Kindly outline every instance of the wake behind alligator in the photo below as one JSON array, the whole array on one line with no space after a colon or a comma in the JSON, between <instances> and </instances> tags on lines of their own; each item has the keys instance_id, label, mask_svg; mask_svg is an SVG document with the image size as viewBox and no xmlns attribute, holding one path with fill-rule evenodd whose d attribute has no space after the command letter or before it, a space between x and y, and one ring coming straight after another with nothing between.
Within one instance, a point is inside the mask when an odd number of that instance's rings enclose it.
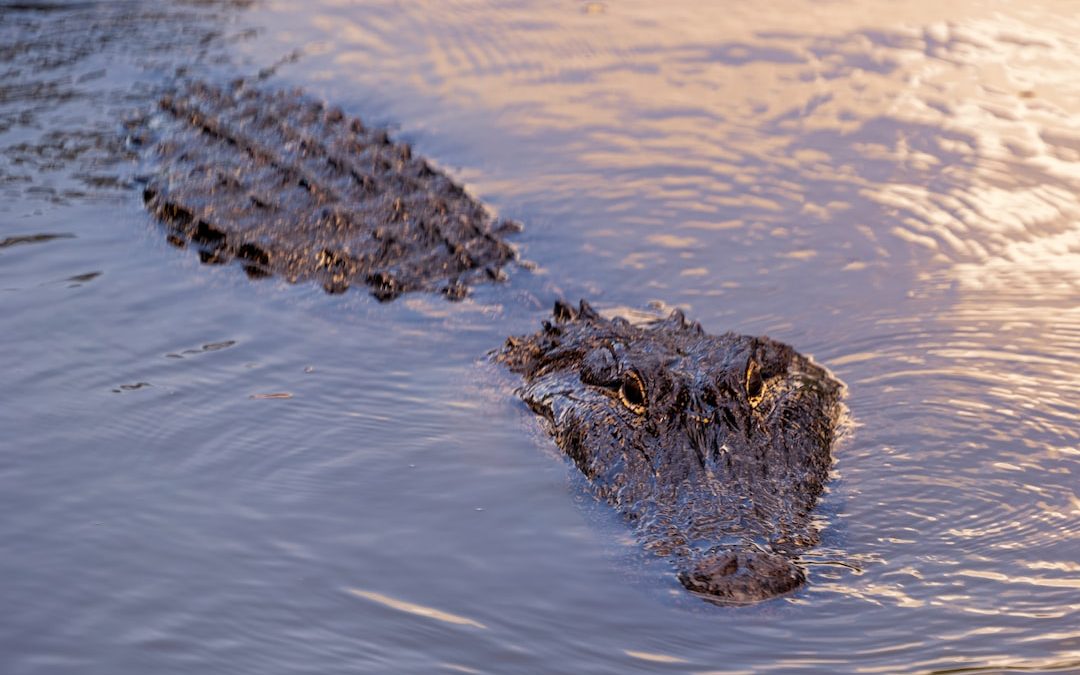
<instances>
[{"instance_id":1,"label":"wake behind alligator","mask_svg":"<svg viewBox=\"0 0 1080 675\"><path fill-rule=\"evenodd\" d=\"M636 326L622 318L604 319L583 300L578 308L557 302L553 318L536 334L511 338L492 358L523 378L518 394L547 424L557 444L589 480L596 494L628 518L644 547L671 560L684 587L717 604L745 604L783 595L806 583L797 555L818 541L810 515L827 479L841 408L841 385L824 370L788 346L762 336L710 335L676 311L666 320ZM290 281L314 280L332 293L363 285L382 302L412 291L439 292L453 301L467 296L471 284L500 280L516 254L505 238L517 224L497 221L456 183L388 135L296 91L270 91L240 80L224 88L196 81L161 99L159 109L132 131L131 141L148 147L153 170L143 192L147 208L168 228L173 244L197 248L204 263L240 262L251 276L278 275Z\"/></svg>"}]
</instances>

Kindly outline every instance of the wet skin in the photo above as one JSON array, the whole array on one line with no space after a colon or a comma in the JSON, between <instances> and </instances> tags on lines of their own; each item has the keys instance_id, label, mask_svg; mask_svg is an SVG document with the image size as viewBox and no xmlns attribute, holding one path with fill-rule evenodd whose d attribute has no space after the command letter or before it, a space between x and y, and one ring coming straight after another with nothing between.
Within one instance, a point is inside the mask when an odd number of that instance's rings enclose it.
<instances>
[{"instance_id":1,"label":"wet skin","mask_svg":"<svg viewBox=\"0 0 1080 675\"><path fill-rule=\"evenodd\" d=\"M160 99L159 110L132 131L132 142L150 147L151 175L143 194L148 209L171 229L173 244L196 246L204 263L223 263L237 258L252 276L279 275L290 281L315 280L332 294L363 285L379 300L391 300L409 291L436 291L455 301L466 296L471 283L501 279L503 266L516 256L501 236L518 228L513 222L496 222L480 203L422 158L414 157L408 144L392 141L385 129L371 128L296 91L263 90L241 80L225 88L195 81Z\"/></svg>"},{"instance_id":2,"label":"wet skin","mask_svg":"<svg viewBox=\"0 0 1080 675\"><path fill-rule=\"evenodd\" d=\"M732 334L710 335L676 311L666 320L637 327L620 318L604 319L583 302L578 309L558 302L552 319L536 334L511 338L494 358L525 379L519 396L546 421L557 444L589 480L597 495L623 513L646 548L672 560L683 586L717 604L747 604L781 595L805 584L805 573L797 563L798 553L818 540L809 515L829 476L831 448L839 420L841 386L822 369L786 345L768 338Z\"/></svg>"},{"instance_id":3,"label":"wet skin","mask_svg":"<svg viewBox=\"0 0 1080 675\"><path fill-rule=\"evenodd\" d=\"M818 540L809 516L828 476L842 387L822 369L789 347L768 338L727 334L711 336L676 312L664 321L637 327L622 319L603 319L583 301L578 309L557 302L553 319L536 334L510 339L494 358L524 378L521 398L547 421L557 443L591 482L597 494L630 519L644 547L672 560L683 586L718 604L745 604L785 594L806 582L797 554ZM295 91L265 91L240 80L227 87L192 82L160 100L158 111L133 127L131 142L148 148L153 171L144 188L145 205L169 228L171 242L197 247L205 263L240 260L250 276L280 275L291 281L314 280L333 293L361 284L382 302L410 291L435 291L455 300L465 296L471 283L499 279L515 252L501 237L516 226L494 221L481 204L405 145Z\"/></svg>"}]
</instances>

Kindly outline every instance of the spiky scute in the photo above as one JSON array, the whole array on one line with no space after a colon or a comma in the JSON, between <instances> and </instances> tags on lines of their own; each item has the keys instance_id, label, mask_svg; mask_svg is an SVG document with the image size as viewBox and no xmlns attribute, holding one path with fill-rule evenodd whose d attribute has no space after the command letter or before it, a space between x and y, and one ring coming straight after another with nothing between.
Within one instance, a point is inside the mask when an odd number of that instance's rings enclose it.
<instances>
[{"instance_id":1,"label":"spiky scute","mask_svg":"<svg viewBox=\"0 0 1080 675\"><path fill-rule=\"evenodd\" d=\"M279 275L289 281L314 280L333 294L354 286L365 286L378 300L390 300L408 291L437 291L454 300L464 297L472 283L502 279L502 267L516 256L501 234L517 227L511 222L496 224L481 204L403 143L392 142L384 129L371 128L296 91L271 91L240 81L225 88L195 81L160 99L159 125L146 133L157 137L149 157L153 174L143 194L147 208L170 229L173 243L198 247L203 262L218 263L238 259L251 276Z\"/></svg>"}]
</instances>

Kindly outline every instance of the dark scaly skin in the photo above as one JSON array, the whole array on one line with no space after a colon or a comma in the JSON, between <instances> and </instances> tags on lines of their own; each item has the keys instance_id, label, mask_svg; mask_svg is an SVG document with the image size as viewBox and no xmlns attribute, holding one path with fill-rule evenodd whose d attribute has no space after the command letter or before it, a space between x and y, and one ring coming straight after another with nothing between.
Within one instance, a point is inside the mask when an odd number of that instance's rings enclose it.
<instances>
[{"instance_id":1,"label":"dark scaly skin","mask_svg":"<svg viewBox=\"0 0 1080 675\"><path fill-rule=\"evenodd\" d=\"M793 558L818 540L809 515L829 475L832 445L840 413L841 384L790 347L770 339L732 334L710 336L676 310L667 320L637 327L622 319L605 320L583 302L578 310L558 302L552 321L536 334L509 339L494 358L525 379L519 394L532 409L546 419L557 443L590 481L598 495L620 511L632 523L643 546L673 561L683 586L718 604L750 604L786 593L805 583L805 574Z\"/></svg>"},{"instance_id":2,"label":"dark scaly skin","mask_svg":"<svg viewBox=\"0 0 1080 675\"><path fill-rule=\"evenodd\" d=\"M409 144L391 142L385 129L367 129L361 122L295 91L266 91L240 80L227 88L195 82L160 100L160 113L145 135L156 136L151 158L156 168L143 193L147 208L172 230L174 244L196 244L205 263L239 259L251 276L279 275L290 281L316 280L329 292L342 292L354 284L366 285L378 300L390 300L408 291L437 291L454 300L465 296L471 283L502 278L502 267L516 256L501 235L516 228L512 222L495 223L484 207L445 175L411 153Z\"/></svg>"},{"instance_id":3,"label":"dark scaly skin","mask_svg":"<svg viewBox=\"0 0 1080 675\"><path fill-rule=\"evenodd\" d=\"M668 320L644 326L603 319L583 302L578 310L557 303L554 320L534 335L512 338L494 358L525 378L520 397L548 421L555 440L591 482L598 494L632 521L643 546L674 561L680 581L690 590L718 604L746 604L785 594L806 582L803 570L794 562L800 550L817 543L809 515L829 474L831 446L839 419L841 386L819 367L787 346L769 339L730 334L711 336L676 312ZM452 300L466 295L469 283L499 278L515 253L500 237L513 226L495 224L480 204L404 145L296 92L266 92L241 81L225 88L194 82L160 101L161 114L143 133L156 138L152 156L157 169L143 193L148 208L172 230L171 241L197 246L205 263L240 259L253 277L277 273L290 281L315 280L334 293L362 283L381 301L409 291L440 291Z\"/></svg>"}]
</instances>

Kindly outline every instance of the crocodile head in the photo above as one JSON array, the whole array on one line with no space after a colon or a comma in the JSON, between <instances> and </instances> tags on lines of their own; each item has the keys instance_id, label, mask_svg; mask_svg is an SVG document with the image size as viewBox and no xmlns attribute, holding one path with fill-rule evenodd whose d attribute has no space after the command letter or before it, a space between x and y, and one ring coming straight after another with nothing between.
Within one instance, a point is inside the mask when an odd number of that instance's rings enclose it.
<instances>
[{"instance_id":1,"label":"crocodile head","mask_svg":"<svg viewBox=\"0 0 1080 675\"><path fill-rule=\"evenodd\" d=\"M838 421L840 385L822 369L786 345L770 339L732 334L710 335L676 311L664 320L637 326L621 318L605 319L583 302L577 309L560 302L539 333L510 339L495 358L525 379L519 396L546 421L558 445L589 480L596 493L630 519L644 546L672 560L684 587L719 604L745 604L784 594L805 583L805 574L794 560L800 550L817 542L809 514L829 475L831 445Z\"/></svg>"}]
</instances>

